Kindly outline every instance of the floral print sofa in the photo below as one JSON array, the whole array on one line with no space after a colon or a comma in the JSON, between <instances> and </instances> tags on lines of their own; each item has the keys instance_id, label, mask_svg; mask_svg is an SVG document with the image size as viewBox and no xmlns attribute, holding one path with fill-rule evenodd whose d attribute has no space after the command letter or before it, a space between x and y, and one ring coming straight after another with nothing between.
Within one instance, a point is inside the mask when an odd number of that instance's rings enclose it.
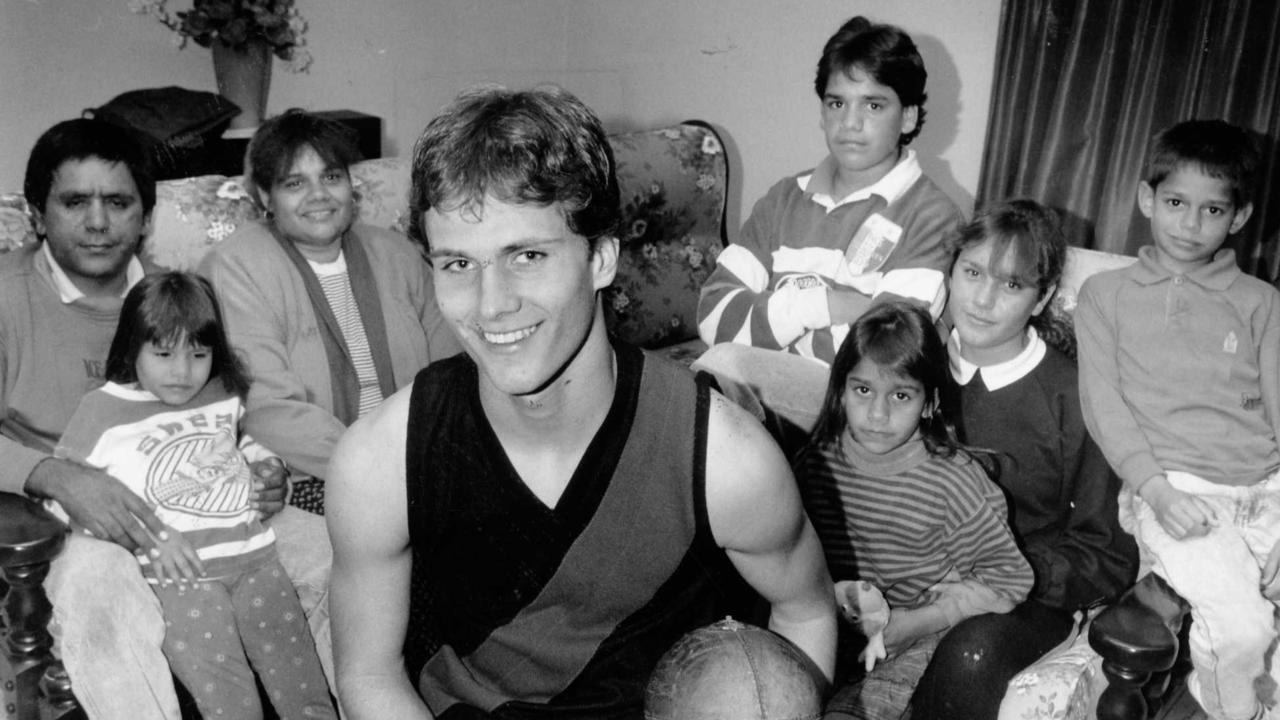
<instances>
[{"instance_id":1,"label":"floral print sofa","mask_svg":"<svg viewBox=\"0 0 1280 720\"><path fill-rule=\"evenodd\" d=\"M622 207L620 272L605 298L610 327L620 338L647 348L663 348L671 356L690 362L703 348L697 337L696 312L699 291L725 242L727 164L723 144L709 124L691 121L664 128L610 136L618 171ZM193 269L208 250L259 213L238 177L211 175L158 182L152 230L143 247L143 261L151 266L184 270ZM363 161L352 167L353 182L360 196L358 217L368 224L408 231L407 199L410 186L408 157ZM0 195L0 251L35 241L25 199L20 195Z\"/></svg>"}]
</instances>

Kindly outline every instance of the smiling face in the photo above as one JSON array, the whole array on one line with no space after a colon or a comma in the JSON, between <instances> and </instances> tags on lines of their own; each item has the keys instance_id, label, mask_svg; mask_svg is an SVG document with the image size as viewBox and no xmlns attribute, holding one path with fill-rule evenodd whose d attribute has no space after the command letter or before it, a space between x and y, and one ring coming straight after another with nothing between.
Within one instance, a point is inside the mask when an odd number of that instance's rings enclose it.
<instances>
[{"instance_id":1,"label":"smiling face","mask_svg":"<svg viewBox=\"0 0 1280 720\"><path fill-rule=\"evenodd\" d=\"M191 400L208 382L212 366L212 351L206 346L189 344L184 336L169 345L149 341L140 348L135 365L139 386L155 395L166 405L179 406Z\"/></svg>"},{"instance_id":2,"label":"smiling face","mask_svg":"<svg viewBox=\"0 0 1280 720\"><path fill-rule=\"evenodd\" d=\"M506 395L522 396L540 393L565 374L590 338L602 343L606 332L597 292L612 283L617 261L617 241L609 237L590 245L586 238L570 230L559 207L506 203L487 195L482 206L441 212L434 207L424 214L438 306L481 371L484 383Z\"/></svg>"},{"instance_id":3,"label":"smiling face","mask_svg":"<svg viewBox=\"0 0 1280 720\"><path fill-rule=\"evenodd\" d=\"M821 125L829 152L837 162L836 193L841 196L871 185L886 175L898 161L900 136L915 129L918 116L917 106L903 107L898 95L892 88L877 82L868 74L855 66L848 73L838 72L832 73L822 100Z\"/></svg>"},{"instance_id":4,"label":"smiling face","mask_svg":"<svg viewBox=\"0 0 1280 720\"><path fill-rule=\"evenodd\" d=\"M1033 278L1025 277L1026 271L1019 271L1015 249L1009 244L1000 249L990 238L966 248L960 252L952 268L948 312L959 337L963 359L979 366L993 365L1015 358L1027 343L1026 327L1030 319L1043 311L1054 291L1052 286L1042 293Z\"/></svg>"},{"instance_id":5,"label":"smiling face","mask_svg":"<svg viewBox=\"0 0 1280 720\"><path fill-rule=\"evenodd\" d=\"M80 160L67 160L54 173L44 212L34 211L36 230L43 235L54 258L73 284L86 295L121 294L124 289L128 264L136 252L142 237L150 230L150 215L143 210L140 192L126 164L91 157Z\"/></svg>"},{"instance_id":6,"label":"smiling face","mask_svg":"<svg viewBox=\"0 0 1280 720\"><path fill-rule=\"evenodd\" d=\"M1251 214L1252 204L1237 208L1233 202L1229 181L1207 175L1196 165L1183 163L1154 188L1144 181L1139 184L1138 202L1141 212L1149 219L1157 260L1171 273L1182 274L1208 263L1230 235L1240 229Z\"/></svg>"},{"instance_id":7,"label":"smiling face","mask_svg":"<svg viewBox=\"0 0 1280 720\"><path fill-rule=\"evenodd\" d=\"M856 441L872 454L886 454L906 443L915 433L926 407L926 392L922 383L864 357L854 367L847 376L843 398L843 406L847 421L848 431Z\"/></svg>"},{"instance_id":8,"label":"smiling face","mask_svg":"<svg viewBox=\"0 0 1280 720\"><path fill-rule=\"evenodd\" d=\"M345 168L329 166L313 148L304 145L298 152L285 176L277 180L268 192L261 192L261 201L273 217L276 227L309 259L319 262L331 262L339 256L342 236L352 224L355 212L355 196L349 174Z\"/></svg>"}]
</instances>

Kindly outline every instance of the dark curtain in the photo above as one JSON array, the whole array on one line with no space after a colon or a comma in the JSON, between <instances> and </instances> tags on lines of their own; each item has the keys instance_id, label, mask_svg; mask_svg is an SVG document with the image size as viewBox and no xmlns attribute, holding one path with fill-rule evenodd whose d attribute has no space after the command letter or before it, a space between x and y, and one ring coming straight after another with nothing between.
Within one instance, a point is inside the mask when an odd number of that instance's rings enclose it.
<instances>
[{"instance_id":1,"label":"dark curtain","mask_svg":"<svg viewBox=\"0 0 1280 720\"><path fill-rule=\"evenodd\" d=\"M1132 255L1149 240L1148 224L1136 208L1136 191L1149 141L1154 133L1184 119L1217 117L1256 131L1264 155L1253 197L1255 213L1234 241L1242 268L1275 280L1280 232L1280 166L1276 142L1280 126L1280 2L1274 0L1004 0L991 108L978 201L1027 196L1068 212L1075 245Z\"/></svg>"}]
</instances>

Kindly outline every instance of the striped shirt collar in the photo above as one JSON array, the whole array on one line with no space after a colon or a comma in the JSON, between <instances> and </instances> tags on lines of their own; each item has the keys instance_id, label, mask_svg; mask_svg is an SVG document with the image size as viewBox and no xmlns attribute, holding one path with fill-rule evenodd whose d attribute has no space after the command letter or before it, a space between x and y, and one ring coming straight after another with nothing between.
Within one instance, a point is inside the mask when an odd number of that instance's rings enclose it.
<instances>
[{"instance_id":1,"label":"striped shirt collar","mask_svg":"<svg viewBox=\"0 0 1280 720\"><path fill-rule=\"evenodd\" d=\"M1046 345L1033 327L1027 326L1028 343L1018 355L1004 362L993 365L982 367L973 364L963 358L957 331L953 329L948 340L949 365L952 376L959 385L967 385L975 375L981 372L983 382L988 390L993 391L1011 385L1031 373L1045 357Z\"/></svg>"},{"instance_id":2,"label":"striped shirt collar","mask_svg":"<svg viewBox=\"0 0 1280 720\"><path fill-rule=\"evenodd\" d=\"M45 241L41 250L49 266L52 281L63 304L69 304L85 297L85 295L71 280L55 259L49 247L49 242ZM126 280L125 287L121 294L121 298L144 276L145 272L137 256L132 255L126 269Z\"/></svg>"},{"instance_id":3,"label":"striped shirt collar","mask_svg":"<svg viewBox=\"0 0 1280 720\"><path fill-rule=\"evenodd\" d=\"M797 177L796 181L801 191L807 195L815 202L829 210L844 204L864 200L874 195L878 195L885 199L887 204L891 204L903 195L923 174L914 149L904 149L903 157L899 161L883 178L869 186L853 192L838 200L831 196L834 187L835 159L828 154L811 173Z\"/></svg>"}]
</instances>

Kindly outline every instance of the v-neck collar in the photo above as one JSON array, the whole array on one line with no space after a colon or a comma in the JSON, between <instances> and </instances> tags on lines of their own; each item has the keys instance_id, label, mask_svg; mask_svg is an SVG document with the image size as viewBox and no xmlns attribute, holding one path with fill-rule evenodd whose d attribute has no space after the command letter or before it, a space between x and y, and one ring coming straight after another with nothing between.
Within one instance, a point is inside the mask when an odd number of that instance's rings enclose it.
<instances>
[{"instance_id":1,"label":"v-neck collar","mask_svg":"<svg viewBox=\"0 0 1280 720\"><path fill-rule=\"evenodd\" d=\"M494 453L492 460L494 471L502 476L501 482L545 515L553 515L567 520L585 513L588 517L594 513L613 475L631 430L637 404L644 359L641 351L628 345L613 344L616 360L615 389L610 408L579 461L570 479L553 506L543 502L523 480L511 461L481 404L478 382L470 384L469 399L470 411L476 419L482 447L489 447Z\"/></svg>"}]
</instances>

